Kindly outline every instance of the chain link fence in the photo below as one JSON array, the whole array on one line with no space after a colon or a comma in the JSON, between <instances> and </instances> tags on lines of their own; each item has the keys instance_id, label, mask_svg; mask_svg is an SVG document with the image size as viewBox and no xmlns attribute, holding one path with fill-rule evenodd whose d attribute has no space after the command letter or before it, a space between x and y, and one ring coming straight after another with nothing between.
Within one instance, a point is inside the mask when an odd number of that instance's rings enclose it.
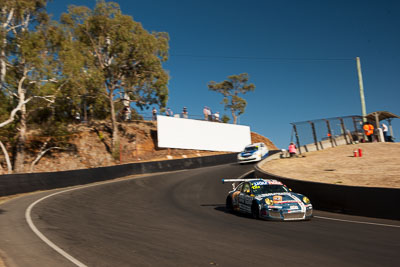
<instances>
[{"instance_id":1,"label":"chain link fence","mask_svg":"<svg viewBox=\"0 0 400 267\"><path fill-rule=\"evenodd\" d=\"M339 145L350 144L361 141L364 137L364 133L362 128L363 124L362 116L348 116L322 119L291 123L293 127L291 141L296 143L299 150L299 153L320 150L330 147L334 147Z\"/></svg>"}]
</instances>

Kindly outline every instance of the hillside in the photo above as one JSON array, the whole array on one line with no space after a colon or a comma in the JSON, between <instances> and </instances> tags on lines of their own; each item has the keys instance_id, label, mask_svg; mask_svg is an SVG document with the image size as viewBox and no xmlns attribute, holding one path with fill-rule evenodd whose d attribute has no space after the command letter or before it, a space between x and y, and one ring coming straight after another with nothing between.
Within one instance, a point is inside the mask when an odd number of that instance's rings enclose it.
<instances>
[{"instance_id":1,"label":"hillside","mask_svg":"<svg viewBox=\"0 0 400 267\"><path fill-rule=\"evenodd\" d=\"M68 149L62 150L52 150L46 154L35 166L33 172L37 172L60 171L78 169L90 168L145 161L173 159L221 154L226 152L173 149L157 148L157 130L156 123L151 121L134 121L127 123L121 123L119 128L121 137L121 153L115 161L109 152L110 148L111 136L110 124L107 122L99 121L88 124L72 124L68 126L71 133L67 138ZM36 144L39 139L32 130L28 135L26 165L25 172L30 172L30 165L39 151ZM271 151L278 148L267 138L256 133L251 133L252 142L264 142ZM6 174L6 166L4 163L4 157L1 153L0 158L0 174Z\"/></svg>"}]
</instances>

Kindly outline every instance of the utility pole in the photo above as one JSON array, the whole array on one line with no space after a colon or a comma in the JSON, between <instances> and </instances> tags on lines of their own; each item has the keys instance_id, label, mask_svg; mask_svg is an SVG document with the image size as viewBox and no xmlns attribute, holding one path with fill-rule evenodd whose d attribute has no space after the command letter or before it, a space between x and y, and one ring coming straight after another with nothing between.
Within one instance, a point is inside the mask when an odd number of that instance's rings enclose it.
<instances>
[{"instance_id":1,"label":"utility pole","mask_svg":"<svg viewBox=\"0 0 400 267\"><path fill-rule=\"evenodd\" d=\"M365 122L367 121L366 116L366 109L364 93L363 81L362 76L360 58L358 57L356 57L357 67L359 82L360 91L360 95L362 111L363 122Z\"/></svg>"}]
</instances>

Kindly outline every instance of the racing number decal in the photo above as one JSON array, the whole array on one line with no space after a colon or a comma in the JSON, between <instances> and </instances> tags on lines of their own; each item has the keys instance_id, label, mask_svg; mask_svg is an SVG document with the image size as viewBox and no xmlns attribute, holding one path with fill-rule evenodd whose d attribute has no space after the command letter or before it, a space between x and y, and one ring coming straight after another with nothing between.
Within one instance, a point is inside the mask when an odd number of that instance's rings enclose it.
<instances>
[{"instance_id":1,"label":"racing number decal","mask_svg":"<svg viewBox=\"0 0 400 267\"><path fill-rule=\"evenodd\" d=\"M278 203L282 202L282 196L278 195L274 195L276 196L273 196L273 201L274 203Z\"/></svg>"}]
</instances>

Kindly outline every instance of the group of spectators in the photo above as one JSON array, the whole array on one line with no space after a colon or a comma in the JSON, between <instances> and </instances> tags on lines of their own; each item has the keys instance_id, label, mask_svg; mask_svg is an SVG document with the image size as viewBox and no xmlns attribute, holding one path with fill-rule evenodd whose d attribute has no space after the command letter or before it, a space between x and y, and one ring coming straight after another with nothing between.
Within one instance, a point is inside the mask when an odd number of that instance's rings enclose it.
<instances>
[{"instance_id":1,"label":"group of spectators","mask_svg":"<svg viewBox=\"0 0 400 267\"><path fill-rule=\"evenodd\" d=\"M219 112L216 112L213 114L210 108L206 106L203 108L204 120L209 121L214 121L218 122L220 121L220 117Z\"/></svg>"},{"instance_id":2,"label":"group of spectators","mask_svg":"<svg viewBox=\"0 0 400 267\"><path fill-rule=\"evenodd\" d=\"M184 118L188 118L188 112L187 107L183 107L181 114L181 117ZM152 113L152 120L155 121L157 120L157 114L158 112L156 108L154 107L153 106ZM168 116L172 117L175 115L170 107L168 107L165 112L165 115Z\"/></svg>"},{"instance_id":3,"label":"group of spectators","mask_svg":"<svg viewBox=\"0 0 400 267\"><path fill-rule=\"evenodd\" d=\"M219 112L216 112L213 114L210 108L206 106L203 108L204 120L209 121L221 122L220 121L220 116ZM183 107L182 111L180 115L181 118L188 118L188 112L187 107ZM156 108L154 107L153 106L152 113L152 120L155 121L157 120L157 116L158 112ZM175 115L170 107L166 107L168 108L165 111L165 115L173 117Z\"/></svg>"},{"instance_id":4,"label":"group of spectators","mask_svg":"<svg viewBox=\"0 0 400 267\"><path fill-rule=\"evenodd\" d=\"M369 122L365 122L363 125L363 129L369 143L375 141L375 129L373 125ZM381 128L383 133L384 141L387 142L393 142L393 141L392 137L388 135L388 127L385 123L381 123Z\"/></svg>"}]
</instances>

